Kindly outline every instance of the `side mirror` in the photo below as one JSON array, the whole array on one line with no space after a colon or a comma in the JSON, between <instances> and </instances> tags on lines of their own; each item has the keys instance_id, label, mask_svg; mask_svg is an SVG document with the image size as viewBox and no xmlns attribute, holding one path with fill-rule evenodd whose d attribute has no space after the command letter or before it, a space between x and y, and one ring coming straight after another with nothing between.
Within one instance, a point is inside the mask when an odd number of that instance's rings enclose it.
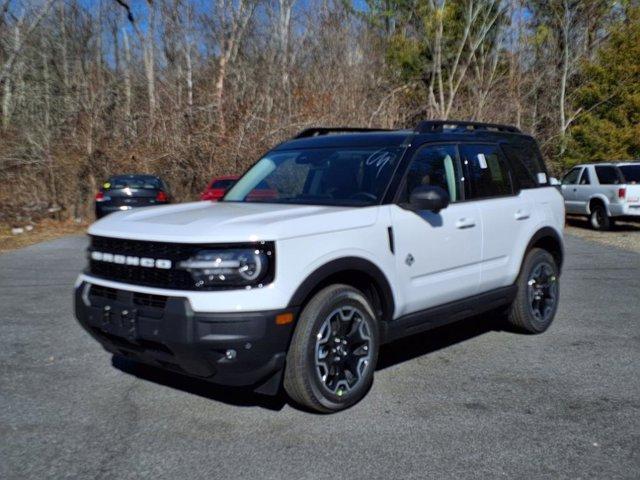
<instances>
[{"instance_id":1,"label":"side mirror","mask_svg":"<svg viewBox=\"0 0 640 480\"><path fill-rule=\"evenodd\" d=\"M442 188L437 186L423 185L415 188L410 195L410 205L413 209L420 210L428 210L437 213L448 206L450 202L449 193Z\"/></svg>"}]
</instances>

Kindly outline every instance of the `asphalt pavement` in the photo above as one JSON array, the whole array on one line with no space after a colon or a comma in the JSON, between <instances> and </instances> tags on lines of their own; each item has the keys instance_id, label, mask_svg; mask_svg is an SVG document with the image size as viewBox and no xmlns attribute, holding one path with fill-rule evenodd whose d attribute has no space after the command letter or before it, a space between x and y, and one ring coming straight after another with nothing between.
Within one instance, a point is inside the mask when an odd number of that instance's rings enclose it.
<instances>
[{"instance_id":1,"label":"asphalt pavement","mask_svg":"<svg viewBox=\"0 0 640 480\"><path fill-rule=\"evenodd\" d=\"M372 389L362 403L336 415L315 415L291 407L284 397L262 397L119 361L115 361L77 325L72 312L72 285L85 262L83 237L68 237L0 255L0 479L18 478L291 479L440 479L493 478L600 479L640 479L640 255L568 237L566 265L561 280L561 305L554 324L546 334L532 337L503 330L491 315L475 318L384 347Z\"/></svg>"}]
</instances>

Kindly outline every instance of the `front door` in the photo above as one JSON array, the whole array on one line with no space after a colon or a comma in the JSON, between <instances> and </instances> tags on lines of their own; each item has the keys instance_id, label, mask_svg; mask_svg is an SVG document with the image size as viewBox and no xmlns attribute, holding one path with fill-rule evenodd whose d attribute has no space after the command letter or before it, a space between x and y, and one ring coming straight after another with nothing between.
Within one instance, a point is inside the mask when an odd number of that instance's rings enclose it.
<instances>
[{"instance_id":1,"label":"front door","mask_svg":"<svg viewBox=\"0 0 640 480\"><path fill-rule=\"evenodd\" d=\"M405 297L405 307L401 314L410 313L471 296L477 293L479 289L482 236L481 218L475 202L465 202L461 164L456 145L426 145L419 149L414 156L400 188L399 201L390 207L396 251L397 272ZM451 204L439 212L410 210L407 206L411 190L421 185L432 185L441 187L449 193Z\"/></svg>"},{"instance_id":2,"label":"front door","mask_svg":"<svg viewBox=\"0 0 640 480\"><path fill-rule=\"evenodd\" d=\"M561 183L561 190L565 203L565 208L567 213L572 213L574 214L581 213L579 205L577 201L577 186L582 167L575 167L564 176Z\"/></svg>"}]
</instances>

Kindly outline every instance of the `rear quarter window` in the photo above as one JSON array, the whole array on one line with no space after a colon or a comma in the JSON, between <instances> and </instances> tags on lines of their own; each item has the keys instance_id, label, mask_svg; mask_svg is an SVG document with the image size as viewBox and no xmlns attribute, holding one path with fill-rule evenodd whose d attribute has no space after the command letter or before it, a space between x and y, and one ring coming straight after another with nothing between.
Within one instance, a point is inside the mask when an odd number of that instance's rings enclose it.
<instances>
[{"instance_id":1,"label":"rear quarter window","mask_svg":"<svg viewBox=\"0 0 640 480\"><path fill-rule=\"evenodd\" d=\"M623 175L626 183L631 184L640 184L640 164L638 165L628 165L618 166Z\"/></svg>"},{"instance_id":2,"label":"rear quarter window","mask_svg":"<svg viewBox=\"0 0 640 480\"><path fill-rule=\"evenodd\" d=\"M515 177L521 188L532 188L536 186L548 184L547 171L542 157L534 139L524 139L514 143L503 144L502 147L508 159Z\"/></svg>"},{"instance_id":3,"label":"rear quarter window","mask_svg":"<svg viewBox=\"0 0 640 480\"><path fill-rule=\"evenodd\" d=\"M624 181L622 176L617 168L612 166L596 166L595 169L598 180L601 185L615 185L623 183Z\"/></svg>"}]
</instances>

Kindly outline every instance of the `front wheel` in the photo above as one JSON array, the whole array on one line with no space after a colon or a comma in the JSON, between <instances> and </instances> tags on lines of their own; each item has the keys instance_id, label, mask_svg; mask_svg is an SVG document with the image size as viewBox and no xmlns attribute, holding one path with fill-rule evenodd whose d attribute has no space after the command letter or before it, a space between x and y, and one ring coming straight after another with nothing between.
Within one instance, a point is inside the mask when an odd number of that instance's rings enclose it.
<instances>
[{"instance_id":1,"label":"front wheel","mask_svg":"<svg viewBox=\"0 0 640 480\"><path fill-rule=\"evenodd\" d=\"M364 397L371 385L379 348L379 333L375 316L367 298L358 290L347 285L336 284L324 288L311 299L300 315L287 357L284 381L284 387L289 396L300 405L313 410L326 413L342 410L356 403Z\"/></svg>"},{"instance_id":2,"label":"front wheel","mask_svg":"<svg viewBox=\"0 0 640 480\"><path fill-rule=\"evenodd\" d=\"M559 297L559 289L558 266L554 258L548 251L538 248L534 248L526 254L517 282L518 292L515 299L509 309L508 316L509 323L522 331L529 333L542 333L549 327L555 316L558 307Z\"/></svg>"}]
</instances>

